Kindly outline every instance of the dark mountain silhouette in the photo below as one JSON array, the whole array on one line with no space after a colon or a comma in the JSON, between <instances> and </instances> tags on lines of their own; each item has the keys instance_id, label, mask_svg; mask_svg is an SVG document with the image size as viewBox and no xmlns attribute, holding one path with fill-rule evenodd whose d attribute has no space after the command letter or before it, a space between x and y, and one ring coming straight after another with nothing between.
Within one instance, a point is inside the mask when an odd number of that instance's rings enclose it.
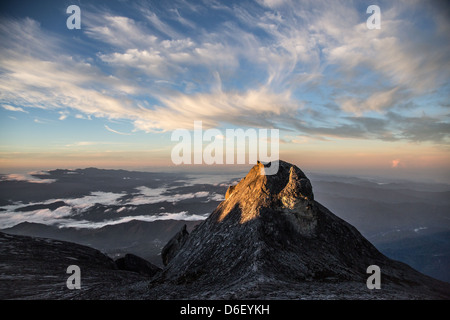
<instances>
[{"instance_id":1,"label":"dark mountain silhouette","mask_svg":"<svg viewBox=\"0 0 450 320\"><path fill-rule=\"evenodd\" d=\"M450 297L450 285L421 274L404 264L390 259L383 255L353 227L333 214L315 200L310 181L299 168L280 160L278 173L274 175L264 175L266 165L260 163L252 168L245 178L227 191L226 198L206 220L195 228L188 237L175 235L183 241L175 241L179 247L161 273L155 277L150 285L150 290L169 298L193 297L198 298L278 298L302 297L319 298L329 297L366 298L375 296L381 298L434 297ZM380 266L382 275L382 290L369 290L366 285L367 269L371 265Z\"/></svg>"}]
</instances>

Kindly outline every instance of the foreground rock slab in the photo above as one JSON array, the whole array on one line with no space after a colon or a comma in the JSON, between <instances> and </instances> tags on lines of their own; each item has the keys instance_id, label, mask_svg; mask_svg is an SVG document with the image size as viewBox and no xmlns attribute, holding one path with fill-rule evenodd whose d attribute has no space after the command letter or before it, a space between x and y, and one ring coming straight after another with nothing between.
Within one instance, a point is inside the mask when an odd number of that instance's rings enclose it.
<instances>
[{"instance_id":1,"label":"foreground rock slab","mask_svg":"<svg viewBox=\"0 0 450 320\"><path fill-rule=\"evenodd\" d=\"M37 238L0 233L0 299L132 299L139 299L138 287L144 288L149 278L138 273L118 270L114 261L99 251L89 247L72 243L42 238ZM66 283L71 274L65 273L70 265L77 265L80 269L81 289L68 290Z\"/></svg>"}]
</instances>

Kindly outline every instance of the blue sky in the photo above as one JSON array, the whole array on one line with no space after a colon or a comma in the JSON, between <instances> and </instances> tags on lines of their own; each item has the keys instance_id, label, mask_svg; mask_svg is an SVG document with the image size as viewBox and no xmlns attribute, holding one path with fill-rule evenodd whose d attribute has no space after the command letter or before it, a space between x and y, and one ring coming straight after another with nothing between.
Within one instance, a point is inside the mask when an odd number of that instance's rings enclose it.
<instances>
[{"instance_id":1,"label":"blue sky","mask_svg":"<svg viewBox=\"0 0 450 320\"><path fill-rule=\"evenodd\" d=\"M282 140L280 157L312 170L375 172L391 175L394 169L408 174L422 170L450 179L449 137L450 133L449 114L450 40L449 7L438 1L302 1L280 0L241 1L17 1L1 4L0 40L0 165L3 171L16 167L82 167L91 165L109 167L126 167L170 164L171 132L178 128L192 129L194 120L202 120L205 128L279 128ZM369 30L366 26L367 6L377 4L381 10L381 30ZM81 30L68 30L66 8L73 3L81 8Z\"/></svg>"}]
</instances>

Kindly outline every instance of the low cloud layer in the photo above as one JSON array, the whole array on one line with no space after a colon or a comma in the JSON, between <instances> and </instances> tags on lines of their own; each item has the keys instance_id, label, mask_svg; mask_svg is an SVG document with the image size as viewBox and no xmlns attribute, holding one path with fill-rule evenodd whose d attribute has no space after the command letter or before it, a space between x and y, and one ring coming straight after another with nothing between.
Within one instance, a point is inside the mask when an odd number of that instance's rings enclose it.
<instances>
[{"instance_id":1,"label":"low cloud layer","mask_svg":"<svg viewBox=\"0 0 450 320\"><path fill-rule=\"evenodd\" d=\"M114 225L128 222L134 220L150 222L160 220L180 220L193 221L202 220L206 219L209 214L201 215L191 215L185 211L175 213L161 213L157 215L146 215L128 216L117 219L113 219L100 222L92 222L85 220L77 221L73 220L71 221L67 221L64 225L65 227L86 228L100 228L109 225Z\"/></svg>"},{"instance_id":2,"label":"low cloud layer","mask_svg":"<svg viewBox=\"0 0 450 320\"><path fill-rule=\"evenodd\" d=\"M52 183L56 181L55 179L44 179L36 177L31 174L7 174L3 175L0 175L0 180L3 181L23 181L31 183Z\"/></svg>"},{"instance_id":3,"label":"low cloud layer","mask_svg":"<svg viewBox=\"0 0 450 320\"><path fill-rule=\"evenodd\" d=\"M82 197L77 198L51 199L41 202L25 203L20 202L0 207L0 228L8 228L25 221L30 222L69 227L98 228L106 225L123 223L134 219L136 220L149 221L175 219L178 220L200 220L205 219L208 214L204 215L194 214L187 211L183 211L176 213L165 212L163 207L149 215L128 215L139 207L137 206L161 203L167 203L175 204L181 201L198 198L201 201L224 201L223 196L205 191L189 193L170 193L170 188L163 187L159 188L150 188L142 186L135 188L135 192L129 194L125 192L119 193L96 191ZM84 214L99 204L107 209L102 209L104 213L108 213L112 218L102 221L92 221L84 219ZM48 206L57 202L65 204L53 210L46 208L42 209L30 210L31 206Z\"/></svg>"}]
</instances>

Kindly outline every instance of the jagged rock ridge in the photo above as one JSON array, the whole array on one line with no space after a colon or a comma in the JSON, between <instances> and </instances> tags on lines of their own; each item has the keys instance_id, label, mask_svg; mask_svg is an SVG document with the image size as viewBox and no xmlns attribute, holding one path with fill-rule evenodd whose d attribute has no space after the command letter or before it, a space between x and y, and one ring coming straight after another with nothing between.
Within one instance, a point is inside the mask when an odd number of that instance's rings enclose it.
<instances>
[{"instance_id":1,"label":"jagged rock ridge","mask_svg":"<svg viewBox=\"0 0 450 320\"><path fill-rule=\"evenodd\" d=\"M175 298L186 297L211 298L269 298L271 293L278 292L274 297L307 297L305 283L324 283L341 292L345 292L345 285L349 291L346 297L362 298L374 295L366 288L367 270L368 265L378 265L382 270L384 290L378 295L391 298L405 298L410 292L414 297L449 296L449 286L421 274L404 264L389 259L382 254L353 227L315 201L310 181L298 167L280 160L277 175L264 175L265 164L259 163L235 186L229 187L226 198L206 220L194 229L189 236L184 234L171 242L177 245L171 252L172 257L165 268L150 284L150 288L164 297ZM177 290L167 290L171 286L178 286ZM324 297L319 295L311 298Z\"/></svg>"},{"instance_id":2,"label":"jagged rock ridge","mask_svg":"<svg viewBox=\"0 0 450 320\"><path fill-rule=\"evenodd\" d=\"M181 230L172 237L169 241L163 248L161 252L161 254L164 266L166 266L184 244L187 239L189 234L187 231L187 227L188 226L184 225Z\"/></svg>"}]
</instances>

